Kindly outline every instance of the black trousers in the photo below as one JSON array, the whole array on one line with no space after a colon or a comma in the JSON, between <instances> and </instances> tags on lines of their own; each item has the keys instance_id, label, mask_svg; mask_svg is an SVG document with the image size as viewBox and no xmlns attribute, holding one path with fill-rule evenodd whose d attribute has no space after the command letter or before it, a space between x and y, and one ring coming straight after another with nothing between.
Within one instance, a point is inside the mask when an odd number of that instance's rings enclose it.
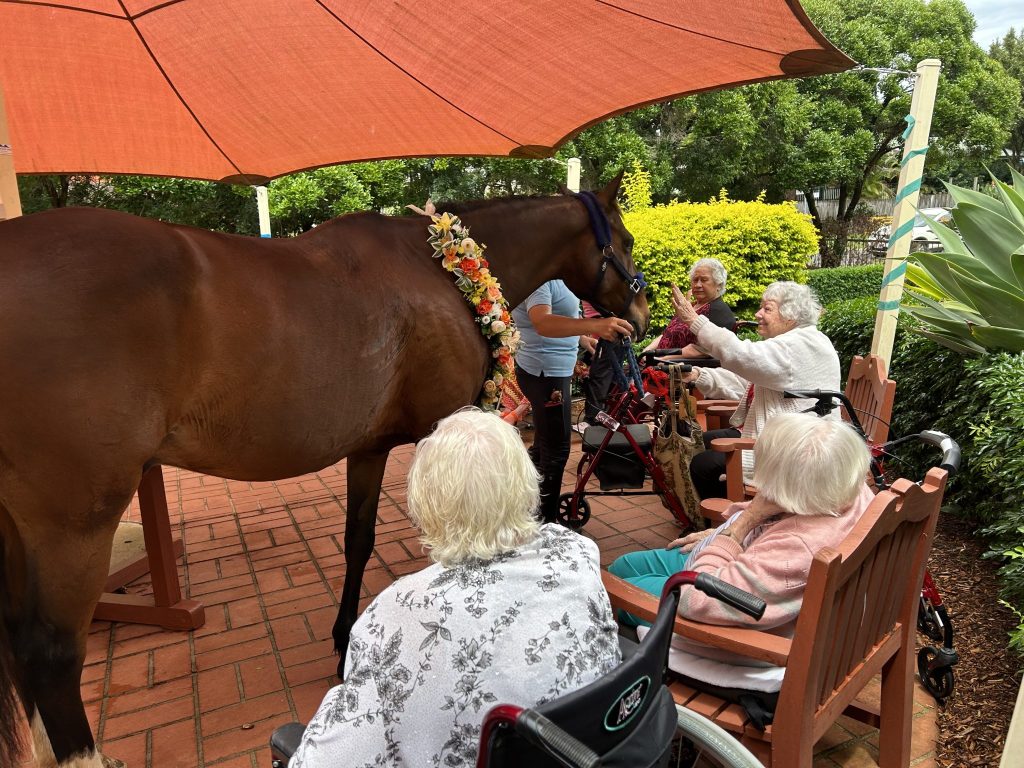
<instances>
[{"instance_id":1,"label":"black trousers","mask_svg":"<svg viewBox=\"0 0 1024 768\"><path fill-rule=\"evenodd\" d=\"M593 355L585 355L584 360L590 367L588 376L583 382L583 388L585 397L584 420L591 424L596 423L596 415L605 408L607 397L614 379L615 366L618 365L621 371L622 362L617 353L616 345L601 338L597 343L597 347Z\"/></svg>"},{"instance_id":2,"label":"black trousers","mask_svg":"<svg viewBox=\"0 0 1024 768\"><path fill-rule=\"evenodd\" d=\"M571 436L571 402L570 377L535 376L516 366L516 375L519 386L531 405L534 430L534 442L530 449L530 457L541 476L540 491L540 514L545 522L555 522L563 474L569 456ZM555 402L555 392L561 392L561 402Z\"/></svg>"},{"instance_id":3,"label":"black trousers","mask_svg":"<svg viewBox=\"0 0 1024 768\"><path fill-rule=\"evenodd\" d=\"M726 454L710 449L711 441L718 438L735 438L741 436L740 430L730 428L706 431L703 435L703 439L706 450L694 456L690 465L690 472L696 492L701 499L724 497L726 492L726 483L718 478L725 472Z\"/></svg>"}]
</instances>

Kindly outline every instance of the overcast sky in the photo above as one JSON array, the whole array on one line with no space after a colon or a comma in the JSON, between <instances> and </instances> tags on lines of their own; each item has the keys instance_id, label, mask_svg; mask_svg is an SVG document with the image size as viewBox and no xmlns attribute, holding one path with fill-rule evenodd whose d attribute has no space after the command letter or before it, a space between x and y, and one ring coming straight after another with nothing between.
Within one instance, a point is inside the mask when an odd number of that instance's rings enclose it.
<instances>
[{"instance_id":1,"label":"overcast sky","mask_svg":"<svg viewBox=\"0 0 1024 768\"><path fill-rule=\"evenodd\" d=\"M1020 0L964 0L967 6L975 16L977 23L977 28L974 35L974 39L986 52L992 42L1003 37L1011 26L1019 33L1024 27L1024 2Z\"/></svg>"}]
</instances>

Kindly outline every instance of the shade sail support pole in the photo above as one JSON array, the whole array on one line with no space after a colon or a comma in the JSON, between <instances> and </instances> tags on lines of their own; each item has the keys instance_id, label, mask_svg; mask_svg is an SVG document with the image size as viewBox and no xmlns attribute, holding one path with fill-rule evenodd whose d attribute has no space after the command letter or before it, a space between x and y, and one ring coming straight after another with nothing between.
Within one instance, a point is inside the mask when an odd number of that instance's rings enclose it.
<instances>
[{"instance_id":1,"label":"shade sail support pole","mask_svg":"<svg viewBox=\"0 0 1024 768\"><path fill-rule=\"evenodd\" d=\"M886 256L874 330L871 345L871 353L882 358L885 370L889 371L901 299L914 220L916 213L941 63L939 59L924 59L917 65L917 75L912 97L910 113L906 118L908 125L904 133L904 148L889 241Z\"/></svg>"},{"instance_id":2,"label":"shade sail support pole","mask_svg":"<svg viewBox=\"0 0 1024 768\"><path fill-rule=\"evenodd\" d=\"M581 169L581 159L573 157L567 160L567 178L566 187L572 192L577 193L580 191Z\"/></svg>"},{"instance_id":3,"label":"shade sail support pole","mask_svg":"<svg viewBox=\"0 0 1024 768\"><path fill-rule=\"evenodd\" d=\"M261 238L271 238L271 233L268 194L268 190L266 186L257 186L255 187Z\"/></svg>"},{"instance_id":4,"label":"shade sail support pole","mask_svg":"<svg viewBox=\"0 0 1024 768\"><path fill-rule=\"evenodd\" d=\"M0 83L0 220L16 218L22 214L21 204L14 167L14 160L7 120L7 114L2 83Z\"/></svg>"}]
</instances>

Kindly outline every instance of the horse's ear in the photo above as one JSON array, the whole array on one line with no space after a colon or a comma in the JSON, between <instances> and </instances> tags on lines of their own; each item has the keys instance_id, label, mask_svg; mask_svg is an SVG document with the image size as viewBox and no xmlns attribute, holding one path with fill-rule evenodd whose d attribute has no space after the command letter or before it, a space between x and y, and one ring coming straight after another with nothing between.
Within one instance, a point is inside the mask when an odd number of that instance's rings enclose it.
<instances>
[{"instance_id":1,"label":"horse's ear","mask_svg":"<svg viewBox=\"0 0 1024 768\"><path fill-rule=\"evenodd\" d=\"M617 194L620 187L624 172L620 171L608 184L595 194L607 206L611 206L616 199Z\"/></svg>"}]
</instances>

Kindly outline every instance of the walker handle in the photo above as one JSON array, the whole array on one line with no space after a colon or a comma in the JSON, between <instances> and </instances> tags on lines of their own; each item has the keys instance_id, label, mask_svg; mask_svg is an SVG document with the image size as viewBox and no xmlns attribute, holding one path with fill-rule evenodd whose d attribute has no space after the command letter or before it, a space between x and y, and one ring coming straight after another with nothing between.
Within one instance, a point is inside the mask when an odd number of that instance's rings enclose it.
<instances>
[{"instance_id":1,"label":"walker handle","mask_svg":"<svg viewBox=\"0 0 1024 768\"><path fill-rule=\"evenodd\" d=\"M958 471L961 459L961 453L959 445L949 435L933 430L924 430L918 436L921 440L940 449L943 453L940 468L946 470L951 478Z\"/></svg>"},{"instance_id":2,"label":"walker handle","mask_svg":"<svg viewBox=\"0 0 1024 768\"><path fill-rule=\"evenodd\" d=\"M757 620L761 619L766 609L766 602L760 598L706 573L699 573L694 582L694 586L701 591L726 603Z\"/></svg>"}]
</instances>

